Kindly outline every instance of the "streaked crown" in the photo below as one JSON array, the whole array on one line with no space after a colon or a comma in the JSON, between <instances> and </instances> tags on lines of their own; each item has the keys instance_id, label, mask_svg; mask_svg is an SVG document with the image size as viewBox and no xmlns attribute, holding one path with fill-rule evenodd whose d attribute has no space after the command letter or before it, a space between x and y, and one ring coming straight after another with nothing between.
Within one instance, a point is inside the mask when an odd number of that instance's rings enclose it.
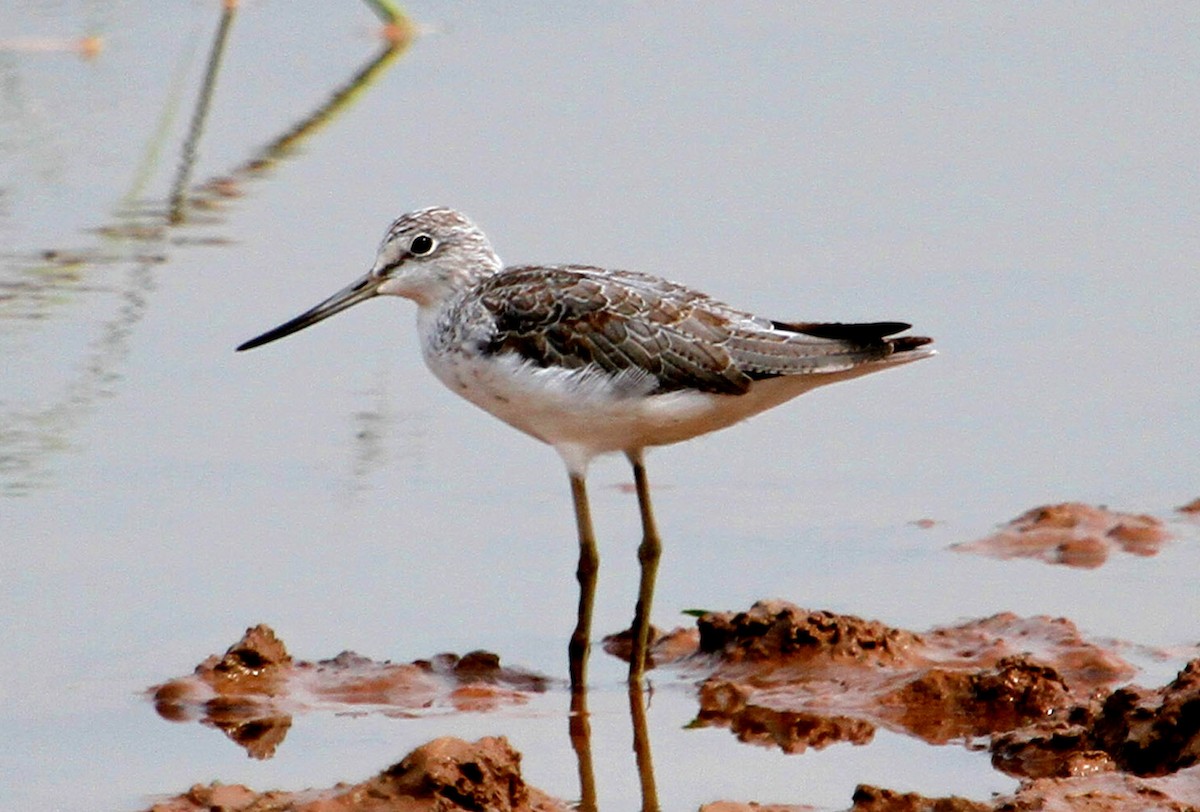
<instances>
[{"instance_id":1,"label":"streaked crown","mask_svg":"<svg viewBox=\"0 0 1200 812\"><path fill-rule=\"evenodd\" d=\"M384 280L379 288L379 293L405 296L425 305L433 304L501 270L502 264L484 233L462 213L445 207L429 207L404 214L391 224L379 248L372 274Z\"/></svg>"}]
</instances>

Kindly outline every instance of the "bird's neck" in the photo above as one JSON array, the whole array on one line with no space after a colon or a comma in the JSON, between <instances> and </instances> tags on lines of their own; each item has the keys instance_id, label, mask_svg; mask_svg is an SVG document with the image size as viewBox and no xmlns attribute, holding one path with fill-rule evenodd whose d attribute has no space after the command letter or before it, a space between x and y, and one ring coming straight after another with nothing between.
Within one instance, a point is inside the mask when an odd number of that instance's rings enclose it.
<instances>
[{"instance_id":1,"label":"bird's neck","mask_svg":"<svg viewBox=\"0 0 1200 812\"><path fill-rule=\"evenodd\" d=\"M435 311L441 309L445 304L477 286L484 280L501 270L499 261L451 267L438 267L434 272L417 279L408 279L402 289L395 292L416 302L421 309Z\"/></svg>"}]
</instances>

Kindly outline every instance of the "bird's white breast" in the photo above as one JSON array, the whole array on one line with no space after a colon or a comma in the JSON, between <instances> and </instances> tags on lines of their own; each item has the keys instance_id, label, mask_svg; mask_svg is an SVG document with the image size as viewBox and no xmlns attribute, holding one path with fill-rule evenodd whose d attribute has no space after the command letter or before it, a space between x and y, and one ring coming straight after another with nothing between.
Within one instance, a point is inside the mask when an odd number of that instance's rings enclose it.
<instances>
[{"instance_id":1,"label":"bird's white breast","mask_svg":"<svg viewBox=\"0 0 1200 812\"><path fill-rule=\"evenodd\" d=\"M532 364L511 353L484 356L461 353L426 353L425 359L432 372L451 390L512 426L556 448L573 470L584 471L590 458L603 453L622 452L675 443L728 426L801 393L818 382L787 379L760 382L746 395L721 395L689 390L650 394L653 380L633 380L594 369L543 368Z\"/></svg>"},{"instance_id":2,"label":"bird's white breast","mask_svg":"<svg viewBox=\"0 0 1200 812\"><path fill-rule=\"evenodd\" d=\"M555 447L571 469L582 474L591 458L603 453L626 452L684 441L734 424L821 385L865 374L878 366L867 364L834 372L775 377L754 382L749 391L738 396L685 389L656 393L657 381L647 373L635 369L615 375L595 366L579 368L542 367L513 352L490 353L483 349L489 325L449 324L442 309L421 307L418 316L424 358L431 371L451 390L517 429Z\"/></svg>"}]
</instances>

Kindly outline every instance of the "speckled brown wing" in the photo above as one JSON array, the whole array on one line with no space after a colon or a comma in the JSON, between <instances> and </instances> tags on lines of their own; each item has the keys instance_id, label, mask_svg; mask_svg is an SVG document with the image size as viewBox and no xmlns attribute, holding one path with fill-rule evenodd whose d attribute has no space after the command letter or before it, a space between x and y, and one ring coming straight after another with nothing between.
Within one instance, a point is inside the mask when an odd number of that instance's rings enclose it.
<instances>
[{"instance_id":1,"label":"speckled brown wing","mask_svg":"<svg viewBox=\"0 0 1200 812\"><path fill-rule=\"evenodd\" d=\"M612 374L651 375L659 392L689 389L729 395L746 393L754 380L740 369L724 346L730 337L725 318L704 308L705 295L653 277L603 270L586 266L513 267L484 281L477 292L479 302L491 315L496 328L487 352L514 352L544 367L557 366L574 369L594 365Z\"/></svg>"},{"instance_id":2,"label":"speckled brown wing","mask_svg":"<svg viewBox=\"0 0 1200 812\"><path fill-rule=\"evenodd\" d=\"M476 293L478 303L488 312L495 327L485 352L515 352L541 366L576 368L594 365L609 372L651 375L659 392L688 389L731 395L746 393L754 381L787 375L833 373L882 359L895 352L920 346L930 340L918 337L888 338L910 326L899 321L858 324L777 322L752 316L679 284L648 275L573 265L569 266L511 268L486 280Z\"/></svg>"}]
</instances>

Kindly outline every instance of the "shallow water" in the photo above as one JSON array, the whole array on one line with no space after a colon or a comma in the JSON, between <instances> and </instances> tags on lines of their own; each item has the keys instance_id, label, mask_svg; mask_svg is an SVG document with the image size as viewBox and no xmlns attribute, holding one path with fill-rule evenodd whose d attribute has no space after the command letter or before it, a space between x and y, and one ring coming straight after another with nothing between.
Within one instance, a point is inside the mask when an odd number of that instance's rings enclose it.
<instances>
[{"instance_id":1,"label":"shallow water","mask_svg":"<svg viewBox=\"0 0 1200 812\"><path fill-rule=\"evenodd\" d=\"M433 736L505 734L524 755L525 778L561 798L579 795L561 690L517 711L401 720L314 714L298 719L275 760L255 763L210 729L162 722L140 692L228 646L248 624L271 622L297 656L319 659L347 649L398 661L484 647L512 663L562 677L575 603L573 526L566 480L553 453L458 401L422 368L407 301L375 302L268 348L235 356L233 346L303 310L363 272L390 217L441 202L471 213L508 261L578 261L657 272L781 320L907 320L938 340L937 359L818 392L729 431L650 455L650 475L665 543L654 622L679 626L683 608L733 609L771 595L915 629L1003 610L1068 616L1090 635L1164 647L1195 641L1198 529L1172 510L1200 494L1196 449L1200 236L1198 13L942 10L919 17L900 11L628 4L585 10L427 2L408 6L424 32L347 105L260 171L244 165L319 107L380 51L374 16L352 3L246 3L234 17L187 187L227 175L236 194L163 226L220 11L133 1L107 4L27 2L0 12L0 611L6 619L0 674L0 774L0 808L136 808L202 780L299 789L369 776ZM981 754L880 733L871 744L790 755L740 744L725 730L684 730L695 702L668 679L649 712L660 799L673 810L724 797L845 807L856 782L978 798L1013 787ZM1154 558L1115 557L1094 572L948 552L1034 505L1070 498L1169 518L1179 539ZM629 624L636 586L637 509L623 461L601 461L591 477L602 563L595 629L609 633ZM596 653L592 710L601 808L632 808L638 796L621 662ZM104 49L91 60L26 39L102 36ZM1142 655L1139 681L1157 685L1179 664Z\"/></svg>"}]
</instances>

